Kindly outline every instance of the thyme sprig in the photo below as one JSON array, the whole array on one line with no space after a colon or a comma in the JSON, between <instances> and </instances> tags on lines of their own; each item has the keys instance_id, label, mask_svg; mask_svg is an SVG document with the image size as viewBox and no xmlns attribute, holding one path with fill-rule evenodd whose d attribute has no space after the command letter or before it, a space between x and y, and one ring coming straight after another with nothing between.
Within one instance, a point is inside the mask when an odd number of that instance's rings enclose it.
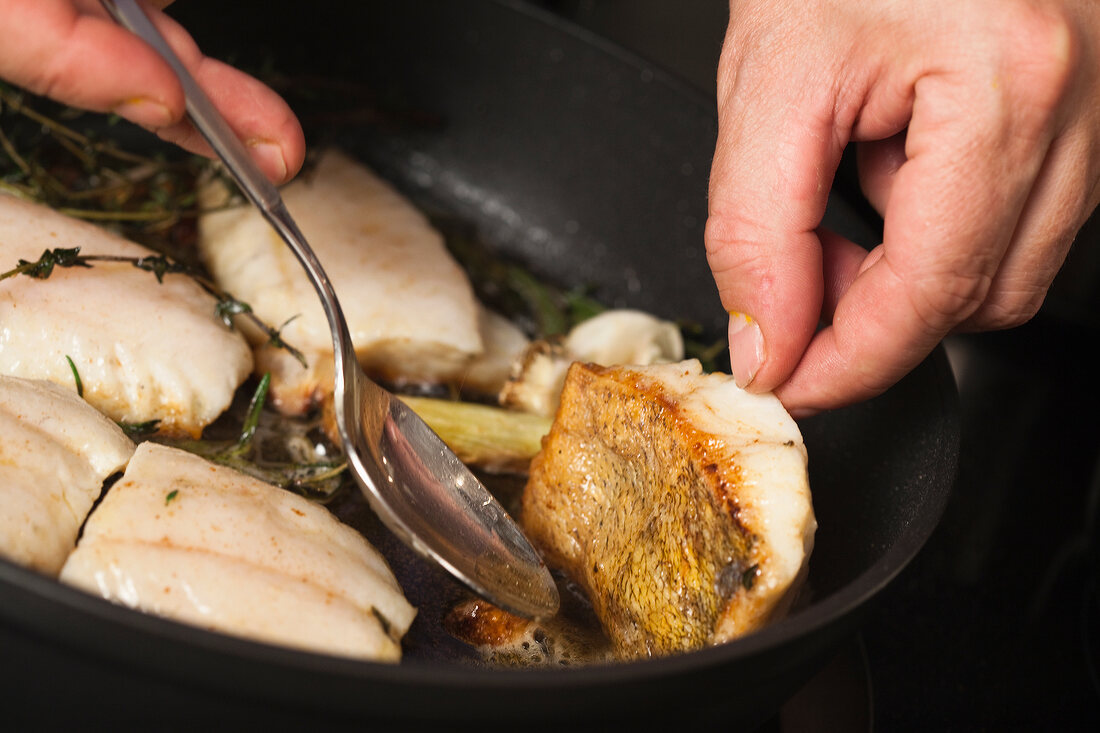
<instances>
[{"instance_id":1,"label":"thyme sprig","mask_svg":"<svg viewBox=\"0 0 1100 733\"><path fill-rule=\"evenodd\" d=\"M265 421L279 419L264 410L270 383L270 374L265 374L260 380L252 395L236 438L173 439L164 437L155 438L159 441L201 456L215 463L230 467L267 483L322 501L332 498L341 486L346 463L338 457L333 460L314 460L313 451L289 451L279 430L272 430L269 422L265 428Z\"/></svg>"},{"instance_id":2,"label":"thyme sprig","mask_svg":"<svg viewBox=\"0 0 1100 733\"><path fill-rule=\"evenodd\" d=\"M0 81L0 191L40 203L71 216L111 224L130 238L148 244L182 225L192 228L194 219L200 213L195 194L197 180L213 167L209 160L166 148L151 148L158 152L148 155L132 152L113 139L133 134L137 128L115 127L113 117L75 110ZM83 123L88 129L79 132L74 125Z\"/></svg>"},{"instance_id":3,"label":"thyme sprig","mask_svg":"<svg viewBox=\"0 0 1100 733\"><path fill-rule=\"evenodd\" d=\"M253 440L258 426L261 413L269 390L271 378L269 373L265 373L261 379L251 399L246 417L236 444L231 452L237 455L241 455L249 451L252 447Z\"/></svg>"},{"instance_id":4,"label":"thyme sprig","mask_svg":"<svg viewBox=\"0 0 1100 733\"><path fill-rule=\"evenodd\" d=\"M281 331L293 318L276 328L267 324L254 313L251 307L220 288L210 279L190 266L172 259L165 255L135 256L80 254L80 247L47 249L37 260L31 261L20 259L15 267L0 274L0 281L22 274L35 279L48 279L56 268L89 268L96 262L128 263L140 270L152 273L162 283L166 274L181 274L189 277L215 299L215 314L229 328L234 328L234 317L239 315L245 317L268 337L268 343L271 347L286 349L304 368L309 366L301 351L286 342L281 335Z\"/></svg>"}]
</instances>

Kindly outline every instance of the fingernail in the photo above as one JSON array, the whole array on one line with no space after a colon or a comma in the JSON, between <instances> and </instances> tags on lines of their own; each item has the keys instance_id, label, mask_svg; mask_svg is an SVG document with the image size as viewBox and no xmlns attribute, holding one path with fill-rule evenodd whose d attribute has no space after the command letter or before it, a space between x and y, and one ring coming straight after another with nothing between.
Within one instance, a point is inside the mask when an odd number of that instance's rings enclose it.
<instances>
[{"instance_id":1,"label":"fingernail","mask_svg":"<svg viewBox=\"0 0 1100 733\"><path fill-rule=\"evenodd\" d=\"M758 324L748 315L731 311L728 333L732 375L738 385L743 388L751 384L765 357L765 349L763 336Z\"/></svg>"},{"instance_id":2,"label":"fingernail","mask_svg":"<svg viewBox=\"0 0 1100 733\"><path fill-rule=\"evenodd\" d=\"M132 98L121 103L113 109L114 113L134 123L147 128L156 129L165 127L172 123L173 119L170 111L166 106L158 102L144 98Z\"/></svg>"},{"instance_id":3,"label":"fingernail","mask_svg":"<svg viewBox=\"0 0 1100 733\"><path fill-rule=\"evenodd\" d=\"M276 182L281 182L285 180L287 175L287 166L280 146L265 140L258 139L249 141L247 145L252 152L253 157L263 170Z\"/></svg>"}]
</instances>

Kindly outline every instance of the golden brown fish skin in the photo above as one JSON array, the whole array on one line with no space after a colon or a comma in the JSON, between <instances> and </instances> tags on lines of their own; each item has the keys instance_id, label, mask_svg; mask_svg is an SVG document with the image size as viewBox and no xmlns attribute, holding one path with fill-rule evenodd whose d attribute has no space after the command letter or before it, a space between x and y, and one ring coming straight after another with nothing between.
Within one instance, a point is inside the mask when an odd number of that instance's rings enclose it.
<instances>
[{"instance_id":1,"label":"golden brown fish skin","mask_svg":"<svg viewBox=\"0 0 1100 733\"><path fill-rule=\"evenodd\" d=\"M570 369L556 421L533 465L523 499L522 522L530 537L543 549L550 563L562 566L587 592L620 657L656 656L699 648L710 642L718 622L736 595L745 593L763 556L753 534L739 522L738 487L740 476L735 456L721 438L699 431L675 403L663 395L659 384L632 370L575 363Z\"/></svg>"}]
</instances>

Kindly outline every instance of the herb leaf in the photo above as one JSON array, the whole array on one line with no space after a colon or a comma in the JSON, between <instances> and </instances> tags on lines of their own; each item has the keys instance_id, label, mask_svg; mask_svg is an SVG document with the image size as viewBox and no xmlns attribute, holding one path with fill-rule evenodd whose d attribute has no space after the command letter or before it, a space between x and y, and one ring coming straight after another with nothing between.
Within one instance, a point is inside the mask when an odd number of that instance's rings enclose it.
<instances>
[{"instance_id":1,"label":"herb leaf","mask_svg":"<svg viewBox=\"0 0 1100 733\"><path fill-rule=\"evenodd\" d=\"M271 378L269 373L265 373L261 379L253 395L249 405L248 412L235 448L229 452L240 455L249 450L258 425L261 413L269 390Z\"/></svg>"},{"instance_id":2,"label":"herb leaf","mask_svg":"<svg viewBox=\"0 0 1100 733\"><path fill-rule=\"evenodd\" d=\"M227 293L222 293L222 296L217 303L215 307L215 313L229 329L233 327L233 316L252 313L252 307L244 302L236 299Z\"/></svg>"},{"instance_id":3,"label":"herb leaf","mask_svg":"<svg viewBox=\"0 0 1100 733\"><path fill-rule=\"evenodd\" d=\"M164 274L170 273L190 274L190 270L187 266L169 259L166 255L153 255L137 258L132 263L136 268L153 273L159 282L163 283Z\"/></svg>"},{"instance_id":4,"label":"herb leaf","mask_svg":"<svg viewBox=\"0 0 1100 733\"><path fill-rule=\"evenodd\" d=\"M159 426L159 419L155 419L139 423L132 423L116 422L128 437L132 438L138 438L149 435L156 432Z\"/></svg>"},{"instance_id":5,"label":"herb leaf","mask_svg":"<svg viewBox=\"0 0 1100 733\"><path fill-rule=\"evenodd\" d=\"M30 261L19 259L16 267L0 274L0 280L8 279L13 276L22 274L37 279L47 279L52 273L55 267L92 267L79 256L80 247L72 248L58 248L45 250L38 260Z\"/></svg>"},{"instance_id":6,"label":"herb leaf","mask_svg":"<svg viewBox=\"0 0 1100 733\"><path fill-rule=\"evenodd\" d=\"M83 398L83 383L75 364L70 356L66 355L65 358L69 365L73 375L78 396Z\"/></svg>"}]
</instances>

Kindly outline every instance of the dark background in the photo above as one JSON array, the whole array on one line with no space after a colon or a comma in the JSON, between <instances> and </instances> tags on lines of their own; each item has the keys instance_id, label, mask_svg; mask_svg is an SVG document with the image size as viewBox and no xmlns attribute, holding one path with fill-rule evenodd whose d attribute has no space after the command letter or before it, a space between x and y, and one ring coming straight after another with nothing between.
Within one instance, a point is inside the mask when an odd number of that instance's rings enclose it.
<instances>
[{"instance_id":1,"label":"dark background","mask_svg":"<svg viewBox=\"0 0 1100 733\"><path fill-rule=\"evenodd\" d=\"M782 729L975 730L1100 730L1100 602L1098 598L1096 526L1100 496L1097 367L1094 354L1097 341L1100 225L1096 215L1082 231L1040 314L1027 325L1003 332L949 337L946 345L958 385L962 412L962 449L958 481L940 526L919 556L878 599L874 612L853 645L770 725ZM550 0L540 3L665 68L712 95L715 71L728 14L727 3L717 0L670 3L653 0ZM846 156L836 185L854 186L850 156ZM807 714L816 705L821 714Z\"/></svg>"}]
</instances>

